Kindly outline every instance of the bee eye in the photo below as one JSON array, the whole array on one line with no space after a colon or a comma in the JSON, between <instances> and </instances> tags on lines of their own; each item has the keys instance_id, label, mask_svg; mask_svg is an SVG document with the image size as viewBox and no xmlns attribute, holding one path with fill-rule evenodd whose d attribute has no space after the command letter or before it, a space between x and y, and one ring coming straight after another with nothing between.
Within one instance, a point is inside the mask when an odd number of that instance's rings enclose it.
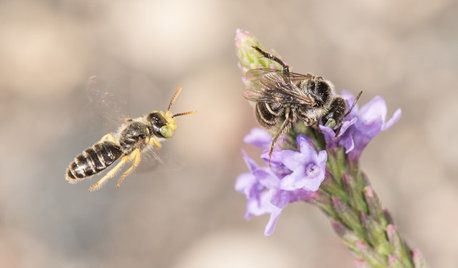
<instances>
[{"instance_id":1,"label":"bee eye","mask_svg":"<svg viewBox=\"0 0 458 268\"><path fill-rule=\"evenodd\" d=\"M154 125L160 127L166 124L166 120L164 118L160 113L156 112L152 113L151 113L147 116L147 120L151 122Z\"/></svg>"}]
</instances>

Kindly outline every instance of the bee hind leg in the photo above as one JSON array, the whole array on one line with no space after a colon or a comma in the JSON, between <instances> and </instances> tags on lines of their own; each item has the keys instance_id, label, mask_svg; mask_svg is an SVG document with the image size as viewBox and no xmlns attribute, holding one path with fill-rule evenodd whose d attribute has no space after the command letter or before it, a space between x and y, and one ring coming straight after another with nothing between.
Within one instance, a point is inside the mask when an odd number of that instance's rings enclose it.
<instances>
[{"instance_id":1,"label":"bee hind leg","mask_svg":"<svg viewBox=\"0 0 458 268\"><path fill-rule=\"evenodd\" d=\"M288 117L284 120L278 131L272 139L272 141L270 146L268 156L269 154L269 168L271 165L271 156L273 152L274 146L279 137L284 133L284 131L288 129L291 124L291 122Z\"/></svg>"},{"instance_id":2,"label":"bee hind leg","mask_svg":"<svg viewBox=\"0 0 458 268\"><path fill-rule=\"evenodd\" d=\"M89 190L90 193L92 191L101 185L107 180L114 176L117 171L126 163L130 160L129 159L128 156L123 156L125 157L122 157L119 163L112 169L101 179L94 184Z\"/></svg>"},{"instance_id":3,"label":"bee hind leg","mask_svg":"<svg viewBox=\"0 0 458 268\"><path fill-rule=\"evenodd\" d=\"M139 147L129 154L128 159L133 162L132 166L127 170L125 171L118 181L117 186L117 188L119 188L121 183L126 176L136 167L138 166L141 160L141 153Z\"/></svg>"}]
</instances>

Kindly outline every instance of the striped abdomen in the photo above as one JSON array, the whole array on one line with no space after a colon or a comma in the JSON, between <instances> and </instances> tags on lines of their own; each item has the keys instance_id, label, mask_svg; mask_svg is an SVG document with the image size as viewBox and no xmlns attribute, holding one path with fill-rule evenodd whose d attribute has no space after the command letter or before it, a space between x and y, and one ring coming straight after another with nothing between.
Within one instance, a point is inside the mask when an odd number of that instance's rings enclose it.
<instances>
[{"instance_id":1,"label":"striped abdomen","mask_svg":"<svg viewBox=\"0 0 458 268\"><path fill-rule=\"evenodd\" d=\"M257 104L256 102L255 110L256 118L261 126L268 128L275 126L279 121L280 119L284 119L284 110L281 104L276 103L258 102Z\"/></svg>"},{"instance_id":2,"label":"striped abdomen","mask_svg":"<svg viewBox=\"0 0 458 268\"><path fill-rule=\"evenodd\" d=\"M66 179L70 182L76 182L84 178L91 176L100 172L104 170L116 161L123 153L121 150L120 146L113 142L107 141L102 142L98 143L87 149L83 153L78 155L73 162L71 162L67 170Z\"/></svg>"}]
</instances>

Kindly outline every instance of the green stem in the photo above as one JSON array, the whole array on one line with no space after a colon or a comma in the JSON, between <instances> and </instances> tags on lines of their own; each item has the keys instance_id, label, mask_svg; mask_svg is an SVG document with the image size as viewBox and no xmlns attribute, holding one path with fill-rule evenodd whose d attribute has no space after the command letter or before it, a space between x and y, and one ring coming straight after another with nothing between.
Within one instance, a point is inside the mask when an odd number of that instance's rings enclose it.
<instances>
[{"instance_id":1,"label":"green stem","mask_svg":"<svg viewBox=\"0 0 458 268\"><path fill-rule=\"evenodd\" d=\"M367 179L360 169L358 163L349 163L343 148L333 151L328 151L327 177L316 197L310 202L317 206L330 218L333 228L347 246L353 251L357 258L364 260L371 267L399 267L412 268L417 267L412 252L396 230L386 210L384 210L377 196L369 184ZM312 139L318 138L315 134ZM421 259L418 263L424 264Z\"/></svg>"}]
</instances>

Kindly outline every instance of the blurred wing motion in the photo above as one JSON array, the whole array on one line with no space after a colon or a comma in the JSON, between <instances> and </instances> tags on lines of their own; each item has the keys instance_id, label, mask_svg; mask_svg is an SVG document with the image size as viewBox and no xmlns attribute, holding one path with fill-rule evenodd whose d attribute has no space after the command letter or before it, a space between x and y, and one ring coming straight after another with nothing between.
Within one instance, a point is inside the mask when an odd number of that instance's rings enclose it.
<instances>
[{"instance_id":1,"label":"blurred wing motion","mask_svg":"<svg viewBox=\"0 0 458 268\"><path fill-rule=\"evenodd\" d=\"M304 75L290 72L286 75L280 70L264 68L254 69L247 71L246 77L249 82L249 86L244 93L244 97L249 101L285 104L291 105L292 104L304 104L311 107L315 106L315 100L308 92L304 92L297 84L305 80L310 80L312 76L309 74Z\"/></svg>"},{"instance_id":2,"label":"blurred wing motion","mask_svg":"<svg viewBox=\"0 0 458 268\"><path fill-rule=\"evenodd\" d=\"M107 87L103 81L96 76L92 76L88 78L86 89L86 93L89 99L89 103L88 109L96 115L93 119L97 119L101 121L105 125L112 127L120 124L125 120L129 118L127 111L127 102L120 99L114 96L111 92L107 91Z\"/></svg>"}]
</instances>

